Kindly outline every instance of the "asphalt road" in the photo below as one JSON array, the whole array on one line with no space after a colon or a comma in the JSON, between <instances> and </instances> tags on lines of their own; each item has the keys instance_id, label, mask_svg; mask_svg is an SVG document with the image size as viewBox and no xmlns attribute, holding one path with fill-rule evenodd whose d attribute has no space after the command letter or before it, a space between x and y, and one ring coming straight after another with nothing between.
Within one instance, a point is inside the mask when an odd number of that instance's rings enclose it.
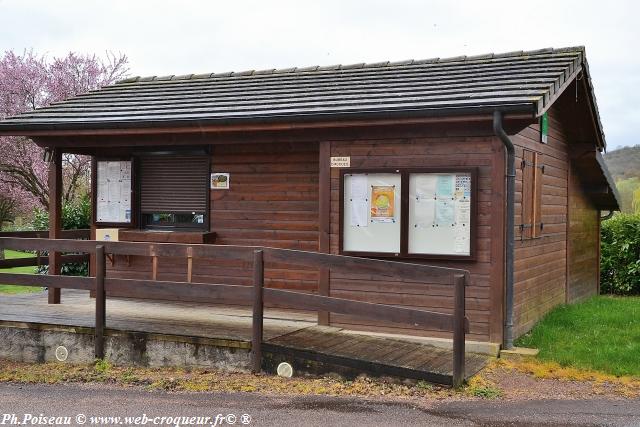
<instances>
[{"instance_id":1,"label":"asphalt road","mask_svg":"<svg viewBox=\"0 0 640 427\"><path fill-rule=\"evenodd\" d=\"M209 422L201 425L230 425L275 426L464 426L547 426L552 425L609 426L640 426L640 400L525 401L521 402L487 401L427 402L417 405L377 400L307 396L294 397L268 396L246 393L182 393L148 392L139 388L120 388L101 385L28 385L0 384L0 426L17 422L31 424L37 421L66 422L46 417L69 417L70 425L133 425L137 420L139 425L175 425L175 421L155 417L210 417ZM92 422L92 417L106 417ZM247 413L251 418L242 418Z\"/></svg>"}]
</instances>

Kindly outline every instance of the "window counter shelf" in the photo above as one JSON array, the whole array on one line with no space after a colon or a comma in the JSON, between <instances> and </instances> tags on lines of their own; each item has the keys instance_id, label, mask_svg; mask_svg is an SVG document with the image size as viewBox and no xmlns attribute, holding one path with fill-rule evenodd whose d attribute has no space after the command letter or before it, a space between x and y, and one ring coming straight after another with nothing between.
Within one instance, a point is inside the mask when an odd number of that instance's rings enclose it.
<instances>
[{"instance_id":1,"label":"window counter shelf","mask_svg":"<svg viewBox=\"0 0 640 427\"><path fill-rule=\"evenodd\" d=\"M146 242L169 243L202 244L211 244L215 242L216 236L216 232L202 231L186 231L182 230L178 231L162 230L123 230L121 229L119 233L119 241Z\"/></svg>"}]
</instances>

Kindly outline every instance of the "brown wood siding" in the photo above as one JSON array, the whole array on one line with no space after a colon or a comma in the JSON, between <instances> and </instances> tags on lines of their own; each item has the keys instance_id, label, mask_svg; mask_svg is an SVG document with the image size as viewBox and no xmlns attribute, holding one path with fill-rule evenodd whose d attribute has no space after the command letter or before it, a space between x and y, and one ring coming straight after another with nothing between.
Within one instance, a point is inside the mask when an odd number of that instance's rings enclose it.
<instances>
[{"instance_id":1,"label":"brown wood siding","mask_svg":"<svg viewBox=\"0 0 640 427\"><path fill-rule=\"evenodd\" d=\"M565 302L567 239L567 208L569 153L568 140L556 107L549 110L549 127L548 144L541 144L539 125L534 123L512 137L516 150L516 193L515 197L516 237L514 267L514 336L519 336L526 332L553 307ZM523 233L519 227L523 213L523 170L519 166L527 150L539 154L540 161L544 166L544 172L541 176L541 221L544 225L538 237L531 238L531 233ZM532 201L524 201L525 206Z\"/></svg>"},{"instance_id":2,"label":"brown wood siding","mask_svg":"<svg viewBox=\"0 0 640 427\"><path fill-rule=\"evenodd\" d=\"M502 196L504 177L503 150L500 142L492 136L469 136L475 133L463 127L445 129L424 129L421 137L411 135L405 138L382 137L344 141L332 141L331 146L331 156L351 156L351 168L416 167L479 167L477 238L477 261L410 260L420 263L470 269L472 285L467 289L466 308L471 323L469 339L500 342L502 334L502 287L503 281L502 238ZM453 287L426 283L419 283L398 279L392 280L366 275L332 274L330 278L330 294L334 296L446 312L451 312L453 305ZM331 314L331 325L353 329L419 335L449 337L447 333L408 328L402 325L384 324L367 321L350 316ZM331 171L331 253L339 253L339 221L342 210L340 203L340 170L334 167ZM484 133L476 130L475 135Z\"/></svg>"},{"instance_id":3,"label":"brown wood siding","mask_svg":"<svg viewBox=\"0 0 640 427\"><path fill-rule=\"evenodd\" d=\"M306 134L299 139L288 134L276 134L269 138L260 137L260 143L249 143L246 139L225 141L212 145L211 172L230 172L230 190L211 190L210 229L218 234L216 244L262 245L315 251L319 249L319 141L330 148L324 152L326 156L350 156L352 168L405 167L478 167L478 206L477 261L416 261L428 264L465 268L471 271L472 284L467 290L467 312L471 322L470 339L497 342L502 341L503 277L504 150L499 140L493 136L490 126L442 125L361 130L313 135ZM453 286L395 280L385 280L365 275L354 276L331 273L328 292L332 295L374 302L381 302L451 312L453 305ZM251 282L251 266L236 262L194 261L192 281L246 285ZM317 292L319 275L316 271L282 265L266 265L265 280L266 286ZM332 325L355 329L429 336L449 336L439 332L408 328L404 325L376 324L347 316L331 315ZM112 277L135 278L150 278L152 273L152 259L137 257L118 257L107 273ZM338 254L339 238L339 168L330 170L330 206L329 239L324 250ZM186 259L159 259L157 276L159 280L186 280Z\"/></svg>"},{"instance_id":4,"label":"brown wood siding","mask_svg":"<svg viewBox=\"0 0 640 427\"><path fill-rule=\"evenodd\" d=\"M211 172L230 172L230 190L210 190L210 230L217 233L216 244L233 245L252 245L318 251L318 144L311 142L294 143L282 142L256 144L212 145ZM216 260L201 260L195 259L193 263L193 281L198 282L248 285L252 283L253 270L250 263ZM313 292L317 290L318 272L282 264L278 265L271 264L265 267L265 286ZM109 266L109 275L113 277L134 278L151 278L151 259L143 257L131 257L128 264L124 258L118 257L114 266ZM186 280L187 259L173 259L159 258L157 280Z\"/></svg>"},{"instance_id":5,"label":"brown wood siding","mask_svg":"<svg viewBox=\"0 0 640 427\"><path fill-rule=\"evenodd\" d=\"M599 273L598 269L599 259L599 212L586 197L576 174L572 171L570 179L569 192L569 232L568 265L567 302L571 303L580 301L598 293L599 279Z\"/></svg>"}]
</instances>

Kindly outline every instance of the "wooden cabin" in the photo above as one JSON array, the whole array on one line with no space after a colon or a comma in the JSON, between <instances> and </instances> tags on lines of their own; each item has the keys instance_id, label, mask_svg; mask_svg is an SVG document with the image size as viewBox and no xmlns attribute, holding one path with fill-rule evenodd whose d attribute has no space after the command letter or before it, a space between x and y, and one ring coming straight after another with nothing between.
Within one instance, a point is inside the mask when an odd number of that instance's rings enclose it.
<instances>
[{"instance_id":1,"label":"wooden cabin","mask_svg":"<svg viewBox=\"0 0 640 427\"><path fill-rule=\"evenodd\" d=\"M175 76L136 77L0 122L1 135L26 135L46 149L51 161L51 238L59 237L62 152L93 156L93 233L99 239L279 247L463 268L472 273L465 299L471 340L511 345L512 340L528 331L551 307L599 293L599 235L601 216L619 208L615 186L601 157L606 146L583 46L467 57ZM453 309L451 286L380 278L374 275L332 274L330 269L307 270L284 265L271 266L265 273L266 286L446 312ZM111 277L185 280L185 260L114 257L107 269ZM204 263L194 260L190 274L195 282L251 284L251 269L241 263L225 261ZM360 330L447 338L441 333L320 312L318 323ZM52 289L50 303L60 300Z\"/></svg>"}]
</instances>

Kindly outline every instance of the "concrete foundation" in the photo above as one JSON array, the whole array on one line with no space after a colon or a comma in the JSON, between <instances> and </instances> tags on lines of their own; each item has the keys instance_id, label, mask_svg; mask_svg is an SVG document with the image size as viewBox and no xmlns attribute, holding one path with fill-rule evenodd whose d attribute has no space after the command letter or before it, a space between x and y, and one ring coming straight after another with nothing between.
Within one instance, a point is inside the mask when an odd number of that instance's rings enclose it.
<instances>
[{"instance_id":1,"label":"concrete foundation","mask_svg":"<svg viewBox=\"0 0 640 427\"><path fill-rule=\"evenodd\" d=\"M107 330L105 338L105 358L114 364L126 366L132 365L154 367L166 366L211 368L230 371L250 371L249 343L242 341L133 332ZM94 361L94 331L90 328L57 326L53 325L21 324L17 322L1 322L0 327L0 358L16 361L38 363L56 361L55 351L58 346L64 346L68 351L67 363L90 363Z\"/></svg>"}]
</instances>

